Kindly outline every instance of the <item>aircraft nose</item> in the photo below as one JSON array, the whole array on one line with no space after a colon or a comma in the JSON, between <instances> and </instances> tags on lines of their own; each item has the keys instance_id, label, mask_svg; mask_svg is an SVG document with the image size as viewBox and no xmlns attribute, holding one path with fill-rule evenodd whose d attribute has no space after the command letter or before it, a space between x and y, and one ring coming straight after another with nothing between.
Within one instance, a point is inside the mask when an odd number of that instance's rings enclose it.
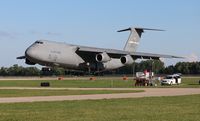
<instances>
[{"instance_id":1,"label":"aircraft nose","mask_svg":"<svg viewBox=\"0 0 200 121\"><path fill-rule=\"evenodd\" d=\"M29 58L36 58L36 52L34 48L32 47L31 47L27 48L27 50L25 52L25 56Z\"/></svg>"}]
</instances>

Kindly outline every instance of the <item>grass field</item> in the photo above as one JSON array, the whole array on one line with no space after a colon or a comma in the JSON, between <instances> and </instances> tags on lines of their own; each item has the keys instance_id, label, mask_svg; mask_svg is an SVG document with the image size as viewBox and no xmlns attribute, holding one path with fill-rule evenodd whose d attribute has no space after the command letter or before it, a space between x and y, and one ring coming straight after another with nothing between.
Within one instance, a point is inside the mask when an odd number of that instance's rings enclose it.
<instances>
[{"instance_id":1,"label":"grass field","mask_svg":"<svg viewBox=\"0 0 200 121\"><path fill-rule=\"evenodd\" d=\"M120 93L131 93L144 92L141 90L29 90L31 89L27 90L23 90L7 89L0 89L0 97L20 97L37 96L50 96L67 95L77 95L94 94L103 94Z\"/></svg>"},{"instance_id":2,"label":"grass field","mask_svg":"<svg viewBox=\"0 0 200 121\"><path fill-rule=\"evenodd\" d=\"M70 101L48 102L22 103L0 104L0 121L199 121L200 117L200 95L192 95L188 96L164 97L155 97L127 99L92 100L78 101ZM120 78L108 78L110 79L85 80L87 79L81 80L0 80L0 87L40 87L40 82L50 82L51 87L76 87L101 88L108 88L112 87L119 88L129 88L133 87L133 80L127 80L125 81ZM77 90L14 90L0 89L0 97L42 96L59 95L70 95L93 94L124 93L135 92L139 91L127 90L120 91L116 90ZM158 85L157 87L169 88L180 87L188 88L189 87L196 88L200 88L198 81L200 77L183 77L181 85L166 86L162 86Z\"/></svg>"},{"instance_id":3,"label":"grass field","mask_svg":"<svg viewBox=\"0 0 200 121\"><path fill-rule=\"evenodd\" d=\"M52 88L53 87L81 87L81 88L85 87L92 88L90 87L97 88L108 88L112 87L119 88L119 87L123 88L127 88L136 87L134 86L133 86L135 82L132 80L131 79L127 80L122 80L122 78L117 78L111 79L113 78L105 79L97 78L97 80L89 80L89 77L88 80L0 80L0 87L40 87L40 83L43 82L50 82ZM198 82L200 79L200 77L183 77L182 79L182 83L181 85L165 86L160 86L158 82L158 87L189 87L200 88L200 86Z\"/></svg>"},{"instance_id":4,"label":"grass field","mask_svg":"<svg viewBox=\"0 0 200 121\"><path fill-rule=\"evenodd\" d=\"M4 104L0 104L0 121L199 121L200 117L200 95L191 95L189 96L165 97L150 97L146 98L126 99L99 100L75 101L48 102L26 103Z\"/></svg>"}]
</instances>

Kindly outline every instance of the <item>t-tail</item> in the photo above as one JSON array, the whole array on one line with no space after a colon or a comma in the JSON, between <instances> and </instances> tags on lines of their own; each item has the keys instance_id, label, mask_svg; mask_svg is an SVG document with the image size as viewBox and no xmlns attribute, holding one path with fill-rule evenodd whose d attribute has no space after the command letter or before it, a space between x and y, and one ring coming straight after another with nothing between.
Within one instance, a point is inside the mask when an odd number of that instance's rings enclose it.
<instances>
[{"instance_id":1,"label":"t-tail","mask_svg":"<svg viewBox=\"0 0 200 121\"><path fill-rule=\"evenodd\" d=\"M163 31L165 30L156 29L142 28L130 28L126 29L120 30L118 32L130 31L130 34L128 39L125 45L123 50L126 51L131 52L135 52L137 48L137 47L139 44L139 42L143 32L145 31L143 30L148 30L159 31Z\"/></svg>"}]
</instances>

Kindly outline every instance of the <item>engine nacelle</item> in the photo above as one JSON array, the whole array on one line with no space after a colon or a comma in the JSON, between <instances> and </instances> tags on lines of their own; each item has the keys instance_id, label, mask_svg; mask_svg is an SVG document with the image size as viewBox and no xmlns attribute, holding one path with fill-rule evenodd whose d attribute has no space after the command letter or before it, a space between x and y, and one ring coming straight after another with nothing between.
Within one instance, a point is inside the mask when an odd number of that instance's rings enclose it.
<instances>
[{"instance_id":1,"label":"engine nacelle","mask_svg":"<svg viewBox=\"0 0 200 121\"><path fill-rule=\"evenodd\" d=\"M119 68L124 66L124 64L122 64L119 58L112 58L111 60L105 63L103 63L105 71L106 70L111 70Z\"/></svg>"},{"instance_id":2,"label":"engine nacelle","mask_svg":"<svg viewBox=\"0 0 200 121\"><path fill-rule=\"evenodd\" d=\"M126 65L130 65L134 63L134 62L133 58L129 55L128 55L121 57L120 60L122 64Z\"/></svg>"},{"instance_id":3,"label":"engine nacelle","mask_svg":"<svg viewBox=\"0 0 200 121\"><path fill-rule=\"evenodd\" d=\"M111 59L107 53L105 52L101 53L96 55L96 61L99 62L107 62L111 60Z\"/></svg>"}]
</instances>

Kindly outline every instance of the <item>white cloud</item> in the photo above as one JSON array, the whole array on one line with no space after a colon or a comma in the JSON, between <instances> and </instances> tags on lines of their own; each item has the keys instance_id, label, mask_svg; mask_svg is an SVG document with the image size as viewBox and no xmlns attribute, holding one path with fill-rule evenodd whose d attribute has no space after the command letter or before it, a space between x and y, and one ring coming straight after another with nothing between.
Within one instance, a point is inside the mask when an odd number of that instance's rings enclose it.
<instances>
[{"instance_id":1,"label":"white cloud","mask_svg":"<svg viewBox=\"0 0 200 121\"><path fill-rule=\"evenodd\" d=\"M179 58L177 59L173 59L161 58L159 59L165 63L165 66L174 65L179 62L195 62L200 61L200 60L197 54L193 53L190 54L186 56L181 56L185 58L181 59Z\"/></svg>"},{"instance_id":2,"label":"white cloud","mask_svg":"<svg viewBox=\"0 0 200 121\"><path fill-rule=\"evenodd\" d=\"M190 55L186 56L186 61L189 62L195 62L199 61L199 57L196 55L198 54L192 53Z\"/></svg>"},{"instance_id":3,"label":"white cloud","mask_svg":"<svg viewBox=\"0 0 200 121\"><path fill-rule=\"evenodd\" d=\"M40 35L40 36L44 35L51 36L60 36L61 34L62 33L52 32L47 32L45 33L33 30L32 31L31 29L30 34L36 35Z\"/></svg>"},{"instance_id":4,"label":"white cloud","mask_svg":"<svg viewBox=\"0 0 200 121\"><path fill-rule=\"evenodd\" d=\"M31 29L30 34L36 35L40 35L41 33L37 31L33 30L32 31Z\"/></svg>"},{"instance_id":5,"label":"white cloud","mask_svg":"<svg viewBox=\"0 0 200 121\"><path fill-rule=\"evenodd\" d=\"M61 33L51 32L47 32L46 34L48 35L57 36L61 35Z\"/></svg>"},{"instance_id":6,"label":"white cloud","mask_svg":"<svg viewBox=\"0 0 200 121\"><path fill-rule=\"evenodd\" d=\"M0 39L11 38L15 38L15 34L13 33L7 32L5 31L1 31L0 29Z\"/></svg>"},{"instance_id":7,"label":"white cloud","mask_svg":"<svg viewBox=\"0 0 200 121\"><path fill-rule=\"evenodd\" d=\"M164 62L167 60L164 58L160 58L161 61Z\"/></svg>"}]
</instances>

